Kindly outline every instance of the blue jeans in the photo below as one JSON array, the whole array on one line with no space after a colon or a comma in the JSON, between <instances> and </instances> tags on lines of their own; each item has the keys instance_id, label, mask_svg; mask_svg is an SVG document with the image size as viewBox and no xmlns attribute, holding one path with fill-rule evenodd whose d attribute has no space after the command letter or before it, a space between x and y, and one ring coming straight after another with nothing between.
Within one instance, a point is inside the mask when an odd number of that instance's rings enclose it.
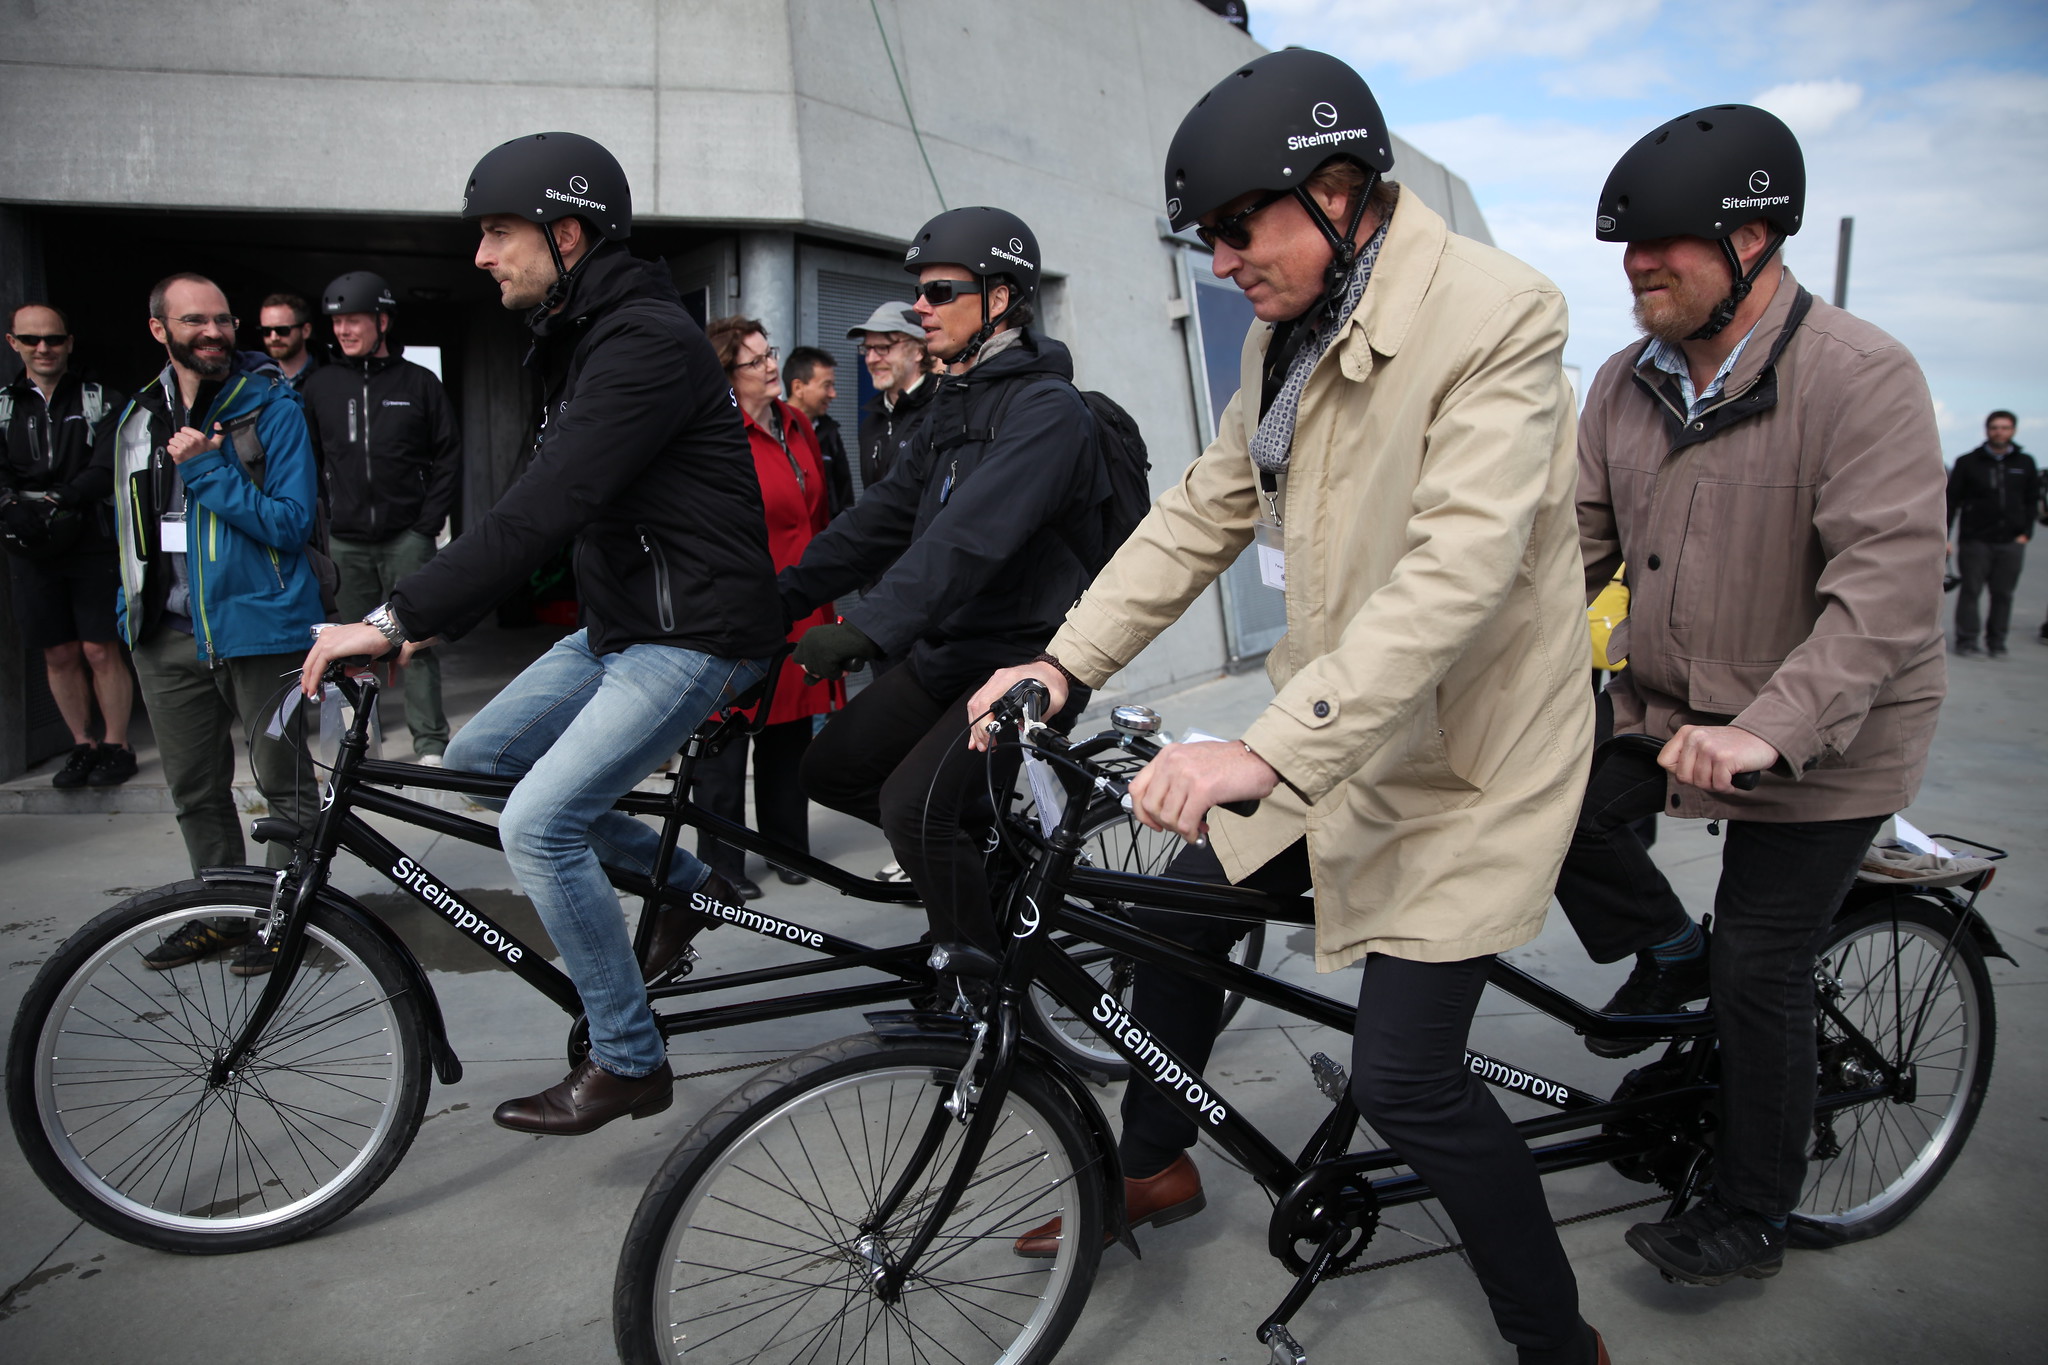
<instances>
[{"instance_id":1,"label":"blue jeans","mask_svg":"<svg viewBox=\"0 0 2048 1365\"><path fill-rule=\"evenodd\" d=\"M592 1056L606 1070L624 1077L646 1076L665 1062L666 1044L655 1023L618 900L601 864L651 874L660 841L656 829L610 807L678 749L711 711L764 675L765 661L723 659L680 648L642 643L600 658L580 631L562 640L503 689L451 740L444 761L452 769L519 778L499 821L502 845L518 883L532 900L579 993L589 1022ZM669 872L671 884L694 891L707 877L708 869L679 846Z\"/></svg>"}]
</instances>

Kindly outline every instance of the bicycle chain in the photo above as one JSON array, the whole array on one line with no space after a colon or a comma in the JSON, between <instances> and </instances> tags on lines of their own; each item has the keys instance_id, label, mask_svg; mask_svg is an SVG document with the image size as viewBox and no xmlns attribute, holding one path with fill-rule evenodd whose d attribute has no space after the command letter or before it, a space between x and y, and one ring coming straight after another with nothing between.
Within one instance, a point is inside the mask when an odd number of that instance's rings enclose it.
<instances>
[{"instance_id":1,"label":"bicycle chain","mask_svg":"<svg viewBox=\"0 0 2048 1365\"><path fill-rule=\"evenodd\" d=\"M1324 1281L1367 1273L1462 1251L1465 1243L1460 1242L1373 1262L1332 1272L1323 1277ZM1631 1202L1554 1220L1552 1226L1563 1227L1649 1206L1655 1204L1668 1202L1668 1195L1655 1195Z\"/></svg>"}]
</instances>

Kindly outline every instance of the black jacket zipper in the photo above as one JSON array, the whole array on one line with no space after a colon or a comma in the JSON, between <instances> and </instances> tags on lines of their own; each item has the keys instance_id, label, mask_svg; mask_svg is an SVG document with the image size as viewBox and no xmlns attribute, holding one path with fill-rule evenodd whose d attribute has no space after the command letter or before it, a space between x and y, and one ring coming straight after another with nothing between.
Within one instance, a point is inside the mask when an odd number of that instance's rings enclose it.
<instances>
[{"instance_id":1,"label":"black jacket zipper","mask_svg":"<svg viewBox=\"0 0 2048 1365\"><path fill-rule=\"evenodd\" d=\"M643 552L652 559L655 574L658 621L663 635L672 635L676 631L668 568L664 552L644 525L635 525Z\"/></svg>"}]
</instances>

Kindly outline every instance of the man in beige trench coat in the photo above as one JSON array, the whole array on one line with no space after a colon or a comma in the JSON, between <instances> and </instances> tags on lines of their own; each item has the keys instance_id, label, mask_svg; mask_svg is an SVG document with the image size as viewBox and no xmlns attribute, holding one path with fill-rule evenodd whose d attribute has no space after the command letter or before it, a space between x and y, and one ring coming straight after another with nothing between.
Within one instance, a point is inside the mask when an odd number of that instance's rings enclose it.
<instances>
[{"instance_id":1,"label":"man in beige trench coat","mask_svg":"<svg viewBox=\"0 0 2048 1365\"><path fill-rule=\"evenodd\" d=\"M1457 235L1417 197L1379 179L1392 164L1385 124L1364 81L1334 57L1291 49L1259 58L1218 85L1184 120L1168 152L1166 196L1175 228L1195 226L1260 317L1244 343L1240 391L1225 410L1217 439L1158 502L1071 612L1040 663L1000 672L969 706L974 716L1022 677L1040 678L1061 701L1075 680L1100 688L1256 540L1285 595L1289 632L1268 661L1278 695L1239 741L1173 745L1131 787L1139 818L1213 845L1186 850L1171 875L1248 884L1287 897L1315 888L1319 968L1364 962L1350 1089L1366 1119L1442 1195L1502 1331L1526 1362L1593 1362L1606 1356L1578 1312L1575 1280L1553 1228L1532 1160L1488 1090L1464 1067L1464 1044L1491 958L1539 932L1583 788L1593 730L1574 511L1574 405L1559 363L1567 319L1558 289L1517 260ZM1188 1117L1148 1087L1129 1087L1121 1148L1130 1223L1166 1224L1203 1207ZM1133 1011L1178 1058L1204 1065L1216 1035L1221 992L1159 969L1139 968ZM1234 938L1228 925L1164 914L1146 926L1219 956ZM1019 1255L1050 1255L1054 1226L1019 1238ZM1212 805L1259 797L1250 818L1210 813Z\"/></svg>"}]
</instances>

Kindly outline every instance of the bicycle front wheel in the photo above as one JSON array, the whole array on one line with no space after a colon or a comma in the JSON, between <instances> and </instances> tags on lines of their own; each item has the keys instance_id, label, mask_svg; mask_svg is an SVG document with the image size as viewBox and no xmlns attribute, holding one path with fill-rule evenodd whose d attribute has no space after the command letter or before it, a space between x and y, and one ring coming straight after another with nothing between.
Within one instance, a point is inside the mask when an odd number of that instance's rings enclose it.
<instances>
[{"instance_id":1,"label":"bicycle front wheel","mask_svg":"<svg viewBox=\"0 0 2048 1365\"><path fill-rule=\"evenodd\" d=\"M402 966L374 934L324 906L311 914L304 958L287 996L244 1065L223 1084L210 1084L209 1071L248 1017L268 978L234 976L228 952L162 971L149 970L142 958L193 918L260 923L269 913L263 886L184 882L139 895L98 917L69 939L43 968L22 1002L8 1050L7 1095L14 1132L29 1163L53 1194L94 1226L138 1245L184 1253L235 1253L294 1241L339 1218L374 1191L395 1167L417 1133L428 1092L424 1023Z\"/></svg>"},{"instance_id":2,"label":"bicycle front wheel","mask_svg":"<svg viewBox=\"0 0 2048 1365\"><path fill-rule=\"evenodd\" d=\"M1804 1196L1792 1219L1793 1244L1809 1247L1833 1246L1882 1234L1905 1219L1944 1177L1970 1135L1989 1082L1995 1041L1995 1017L1988 969L1977 945L1946 910L1904 896L1838 920L1816 965L1820 1090ZM1829 1108L1830 1097L1872 1089L1888 1071L1902 1078L1889 1095L1852 1106Z\"/></svg>"},{"instance_id":3,"label":"bicycle front wheel","mask_svg":"<svg viewBox=\"0 0 2048 1365\"><path fill-rule=\"evenodd\" d=\"M955 1164L964 1130L942 1107L967 1056L967 1044L940 1039L898 1042L861 1034L824 1045L766 1070L708 1113L668 1158L643 1196L621 1254L613 1301L619 1355L630 1364L745 1360L753 1365L948 1361L960 1365L1040 1365L1051 1360L1082 1311L1103 1247L1101 1164L1063 1092L1032 1068L1019 1067L996 1129L964 1195L891 1303L875 1291L883 1269L917 1232ZM1054 1217L1063 1220L1058 1254L1047 1260L1017 1258L1014 1239ZM902 1187L887 1217L878 1210Z\"/></svg>"}]
</instances>

